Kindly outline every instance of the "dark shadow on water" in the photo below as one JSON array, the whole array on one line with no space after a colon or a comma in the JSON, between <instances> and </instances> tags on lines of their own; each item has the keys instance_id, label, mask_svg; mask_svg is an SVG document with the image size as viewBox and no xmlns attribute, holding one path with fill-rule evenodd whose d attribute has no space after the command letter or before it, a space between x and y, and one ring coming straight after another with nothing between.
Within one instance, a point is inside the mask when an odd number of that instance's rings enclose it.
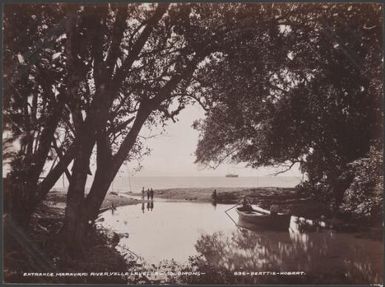
<instances>
[{"instance_id":1,"label":"dark shadow on water","mask_svg":"<svg viewBox=\"0 0 385 287\"><path fill-rule=\"evenodd\" d=\"M186 283L202 283L211 284L220 283L224 284L229 283L239 284L244 283L321 283L326 284L359 283L363 284L383 282L382 262L374 262L369 254L361 248L357 248L353 245L349 246L348 238L335 239L333 233L328 232L309 234L301 232L292 228L288 231L273 232L253 231L243 228L228 235L219 232L209 235L202 235L194 247L200 255L190 258L190 265L206 275L195 277L183 277ZM270 275L262 275L256 272L271 272ZM283 272L302 272L295 275Z\"/></svg>"}]
</instances>

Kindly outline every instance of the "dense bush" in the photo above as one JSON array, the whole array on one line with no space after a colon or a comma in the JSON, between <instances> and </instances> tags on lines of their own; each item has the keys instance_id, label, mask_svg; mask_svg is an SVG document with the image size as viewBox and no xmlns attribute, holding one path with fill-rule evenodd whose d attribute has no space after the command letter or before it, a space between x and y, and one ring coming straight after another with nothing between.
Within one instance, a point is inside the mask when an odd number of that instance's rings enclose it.
<instances>
[{"instance_id":1,"label":"dense bush","mask_svg":"<svg viewBox=\"0 0 385 287\"><path fill-rule=\"evenodd\" d=\"M371 147L370 151L367 156L356 160L349 164L349 172L353 175L353 179L349 187L345 192L343 202L341 208L352 215L357 218L381 219L383 212L383 153L379 148Z\"/></svg>"},{"instance_id":2,"label":"dense bush","mask_svg":"<svg viewBox=\"0 0 385 287\"><path fill-rule=\"evenodd\" d=\"M336 179L334 185L329 184L327 180L322 178L316 181L307 180L299 184L296 188L297 192L303 195L307 194L330 205L331 209L341 214L347 215L353 219L381 220L383 212L383 155L381 147L372 146L367 155L349 163ZM340 193L341 201L332 200L332 199L336 193Z\"/></svg>"}]
</instances>

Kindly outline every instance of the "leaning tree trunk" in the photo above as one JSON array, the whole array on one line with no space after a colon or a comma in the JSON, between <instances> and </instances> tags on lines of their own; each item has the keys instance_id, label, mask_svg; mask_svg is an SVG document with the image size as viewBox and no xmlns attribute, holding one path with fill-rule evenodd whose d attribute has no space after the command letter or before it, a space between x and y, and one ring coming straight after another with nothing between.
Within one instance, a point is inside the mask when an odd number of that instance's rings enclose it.
<instances>
[{"instance_id":1,"label":"leaning tree trunk","mask_svg":"<svg viewBox=\"0 0 385 287\"><path fill-rule=\"evenodd\" d=\"M93 221L98 215L101 206L113 180L135 143L143 125L154 108L150 104L143 102L139 109L138 113L132 127L120 147L118 152L114 156L110 156L110 152L107 147L100 144L98 146L98 160L97 165L98 165L94 180L86 200L87 220Z\"/></svg>"},{"instance_id":2,"label":"leaning tree trunk","mask_svg":"<svg viewBox=\"0 0 385 287\"><path fill-rule=\"evenodd\" d=\"M83 248L83 242L86 231L86 222L83 221L84 216L83 212L84 206L85 187L89 168L90 158L94 144L92 137L87 138L85 134L85 140L83 140L83 145L79 146L74 162L72 173L67 195L67 203L65 213L65 217L64 228L68 250L73 254L77 254L81 255Z\"/></svg>"}]
</instances>

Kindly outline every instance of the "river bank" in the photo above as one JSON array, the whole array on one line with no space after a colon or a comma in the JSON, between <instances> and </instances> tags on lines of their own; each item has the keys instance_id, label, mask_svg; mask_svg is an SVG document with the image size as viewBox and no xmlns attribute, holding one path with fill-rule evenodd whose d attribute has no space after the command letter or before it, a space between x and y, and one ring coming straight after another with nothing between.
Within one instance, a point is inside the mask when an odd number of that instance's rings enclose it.
<instances>
[{"instance_id":1,"label":"river bank","mask_svg":"<svg viewBox=\"0 0 385 287\"><path fill-rule=\"evenodd\" d=\"M106 196L102 204L101 209L113 206L115 207L140 203L141 201L137 199L113 192L109 192ZM46 198L45 203L48 205L53 205L59 207L65 207L66 197L66 193L62 190L56 189L58 190L53 190L49 192Z\"/></svg>"},{"instance_id":2,"label":"river bank","mask_svg":"<svg viewBox=\"0 0 385 287\"><path fill-rule=\"evenodd\" d=\"M76 259L71 259L66 255L62 236L60 232L63 225L66 197L66 193L59 190L52 190L47 196L45 201L40 205L32 217L29 230L21 231L12 221L4 219L4 238L7 251L4 255L4 277L7 282L20 283L105 283L105 278L94 276L69 276L59 277L23 276L24 272L55 273L104 272L108 271L117 272L125 272L131 268L122 255L115 248L121 238L127 234L119 234L103 228L93 228L88 232L83 256ZM109 193L100 208L116 207L137 204L139 200L114 193ZM118 277L112 277L108 283L128 283L125 279Z\"/></svg>"},{"instance_id":3,"label":"river bank","mask_svg":"<svg viewBox=\"0 0 385 287\"><path fill-rule=\"evenodd\" d=\"M330 216L331 212L327 206L319 201L313 199L308 196L299 195L294 188L263 187L261 188L237 188L184 188L162 189L154 190L154 197L166 200L177 200L195 202L214 202L218 204L239 204L245 195L255 204L259 205L264 208L268 208L273 204L278 205L281 211L281 212L290 213L293 215L305 217L310 219ZM141 197L141 193L132 193L128 192L124 194L130 196ZM212 196L214 191L216 192L216 200L214 201Z\"/></svg>"},{"instance_id":4,"label":"river bank","mask_svg":"<svg viewBox=\"0 0 385 287\"><path fill-rule=\"evenodd\" d=\"M7 283L59 283L63 284L74 283L105 283L105 277L90 276L90 272L104 272L108 271L119 272L126 272L130 267L123 257L115 248L119 241L119 236L113 232L105 229L93 229L89 230L85 243L84 254L75 259L69 258L65 251L64 242L60 232L63 225L64 211L63 207L58 207L48 206L45 201L38 209L32 218L29 230L22 230L15 226L12 221L7 218L3 218L4 224L4 244L6 247L4 257L4 278ZM112 277L108 283L122 284L127 283L124 279L117 277ZM65 273L74 274L85 273L89 275L84 275L52 276L43 274L63 274Z\"/></svg>"}]
</instances>

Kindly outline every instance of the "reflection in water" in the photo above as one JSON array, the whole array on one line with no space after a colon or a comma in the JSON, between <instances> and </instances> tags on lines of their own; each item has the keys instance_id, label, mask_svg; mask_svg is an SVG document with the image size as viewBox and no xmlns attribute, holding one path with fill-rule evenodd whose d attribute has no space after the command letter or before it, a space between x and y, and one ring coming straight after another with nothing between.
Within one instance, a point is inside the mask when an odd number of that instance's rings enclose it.
<instances>
[{"instance_id":1,"label":"reflection in water","mask_svg":"<svg viewBox=\"0 0 385 287\"><path fill-rule=\"evenodd\" d=\"M382 257L383 251L379 242L365 242L361 246L346 234L339 234L337 239L335 233L328 231L316 234L301 233L297 228L299 226L292 222L290 232L257 232L242 228L226 235L220 231L210 235L202 235L195 245L198 255L191 259L191 266L197 266L198 270L205 273L204 277L194 278L185 278L188 283L325 283L383 283ZM287 272L304 272L304 275L269 275L261 276L251 275L251 272L274 272L278 273ZM235 272L245 271L247 276L237 276Z\"/></svg>"},{"instance_id":2,"label":"reflection in water","mask_svg":"<svg viewBox=\"0 0 385 287\"><path fill-rule=\"evenodd\" d=\"M355 237L353 233L338 233L317 228L304 228L302 223L292 216L289 231L272 231L262 230L252 231L242 228L238 229L225 213L230 206L219 204L214 207L210 204L171 202L157 202L157 209L153 209L153 203L148 202L146 207L153 212L146 212L144 203L140 206L126 206L118 208L114 215L104 214L105 220L102 225L117 232L128 232L130 237L121 239L118 247L133 252L150 265L156 265L163 260L174 260L177 268L197 269L206 274L182 279L189 283L328 283L381 283L383 276L383 242ZM306 276L234 276L235 271L305 272ZM236 221L237 217L235 210L230 210L231 215ZM122 218L128 221L127 225L120 223ZM188 263L188 267L182 266ZM155 234L157 239L153 240Z\"/></svg>"},{"instance_id":3,"label":"reflection in water","mask_svg":"<svg viewBox=\"0 0 385 287\"><path fill-rule=\"evenodd\" d=\"M148 211L152 211L154 207L154 203L153 200L149 200L151 201L147 201L146 207ZM144 207L144 203L142 203L142 212L143 214L145 209Z\"/></svg>"}]
</instances>

